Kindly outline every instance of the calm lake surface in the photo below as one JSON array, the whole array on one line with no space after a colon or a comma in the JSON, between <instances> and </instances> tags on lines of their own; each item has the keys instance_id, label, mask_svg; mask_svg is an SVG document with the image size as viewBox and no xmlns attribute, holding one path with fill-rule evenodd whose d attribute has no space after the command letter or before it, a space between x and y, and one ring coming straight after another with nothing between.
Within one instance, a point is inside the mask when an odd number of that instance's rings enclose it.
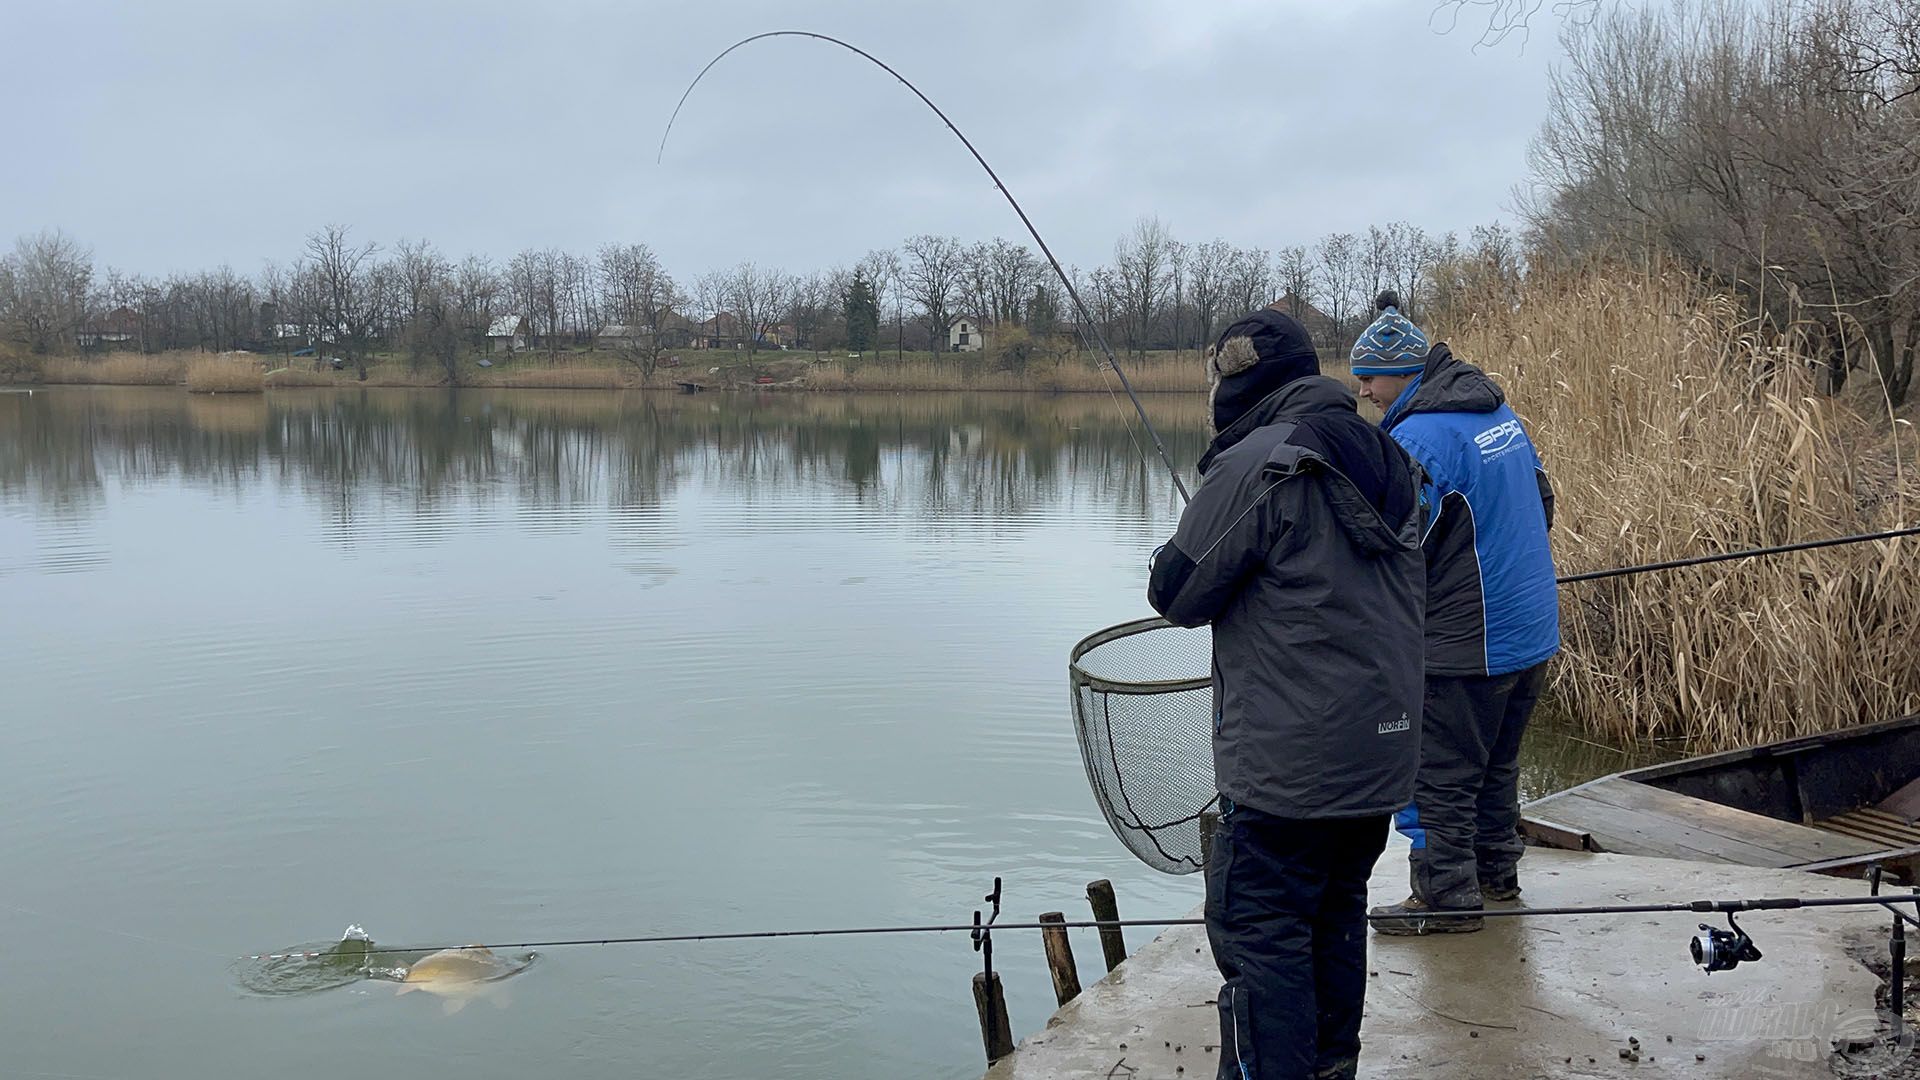
<instances>
[{"instance_id":1,"label":"calm lake surface","mask_svg":"<svg viewBox=\"0 0 1920 1080\"><path fill-rule=\"evenodd\" d=\"M964 935L551 949L511 983L512 1003L443 1016L437 1000L372 981L305 996L260 998L235 984L234 957L337 936L351 922L394 946L968 920L996 874L1005 877L1009 921L1056 909L1084 918L1086 881L1113 878L1126 917L1180 916L1200 900L1198 877L1163 877L1136 863L1109 833L1088 791L1072 730L1065 661L1080 636L1144 614L1145 561L1178 516L1169 482L1137 452L1121 409L1104 396L789 396L373 391L192 398L177 389L58 388L0 396L0 1011L5 1077L134 1078L409 1076L969 1078L983 1068L968 980L979 964ZM1005 934L997 951L1017 1035L1038 1029L1053 1007L1037 937ZM1528 752L1530 795L1622 766L1618 754L1543 732ZM1201 400L1151 401L1176 460L1191 463L1203 447ZM1100 957L1091 935L1075 939L1089 981Z\"/></svg>"}]
</instances>

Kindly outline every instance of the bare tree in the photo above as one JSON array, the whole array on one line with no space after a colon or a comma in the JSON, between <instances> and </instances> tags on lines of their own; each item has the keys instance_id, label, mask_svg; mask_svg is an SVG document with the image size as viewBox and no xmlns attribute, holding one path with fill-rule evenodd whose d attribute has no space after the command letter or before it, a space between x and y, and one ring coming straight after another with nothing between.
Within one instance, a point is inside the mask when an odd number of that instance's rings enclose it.
<instances>
[{"instance_id":1,"label":"bare tree","mask_svg":"<svg viewBox=\"0 0 1920 1080\"><path fill-rule=\"evenodd\" d=\"M1359 261L1358 245L1352 234L1336 233L1320 239L1315 249L1321 287L1319 294L1324 300L1321 306L1334 325L1335 333L1343 340L1356 336L1355 316L1365 312L1358 295L1363 271Z\"/></svg>"},{"instance_id":2,"label":"bare tree","mask_svg":"<svg viewBox=\"0 0 1920 1080\"><path fill-rule=\"evenodd\" d=\"M1189 291L1202 346L1212 342L1228 278L1231 273L1233 250L1222 238L1196 245L1189 259Z\"/></svg>"},{"instance_id":3,"label":"bare tree","mask_svg":"<svg viewBox=\"0 0 1920 1080\"><path fill-rule=\"evenodd\" d=\"M750 354L763 345L790 309L795 279L779 269L764 269L749 261L740 264L725 276L723 289L727 304L737 319Z\"/></svg>"},{"instance_id":4,"label":"bare tree","mask_svg":"<svg viewBox=\"0 0 1920 1080\"><path fill-rule=\"evenodd\" d=\"M438 290L444 298L446 282L453 268L429 241L423 239L411 242L403 240L396 245L395 262L400 285L405 295L404 321L409 322L418 317L427 304L430 294Z\"/></svg>"},{"instance_id":5,"label":"bare tree","mask_svg":"<svg viewBox=\"0 0 1920 1080\"><path fill-rule=\"evenodd\" d=\"M557 353L562 325L561 309L562 291L560 272L561 255L557 251L526 249L514 256L508 265L507 284L515 314L523 314L531 323L530 331L539 337L552 358Z\"/></svg>"},{"instance_id":6,"label":"bare tree","mask_svg":"<svg viewBox=\"0 0 1920 1080\"><path fill-rule=\"evenodd\" d=\"M1533 20L1546 9L1570 24L1579 24L1591 19L1608 0L1436 0L1429 18L1429 24L1442 33L1450 33L1464 22L1481 31L1477 46L1498 46L1514 35L1524 40L1531 36Z\"/></svg>"},{"instance_id":7,"label":"bare tree","mask_svg":"<svg viewBox=\"0 0 1920 1080\"><path fill-rule=\"evenodd\" d=\"M872 287L876 308L883 316L887 310L888 300L892 301L897 357L903 351L903 313L904 281L903 265L898 253L890 249L877 249L868 253L856 265L856 270L863 274Z\"/></svg>"},{"instance_id":8,"label":"bare tree","mask_svg":"<svg viewBox=\"0 0 1920 1080\"><path fill-rule=\"evenodd\" d=\"M373 259L379 248L372 242L356 245L348 240L348 226L329 225L307 238L306 249L316 280L320 310L320 341L334 344L346 362L354 366L359 380L366 379L375 308Z\"/></svg>"},{"instance_id":9,"label":"bare tree","mask_svg":"<svg viewBox=\"0 0 1920 1080\"><path fill-rule=\"evenodd\" d=\"M1024 308L1036 285L1046 273L1044 265L1026 246L997 238L991 244L991 310L984 315L997 323L1018 322L1024 318Z\"/></svg>"},{"instance_id":10,"label":"bare tree","mask_svg":"<svg viewBox=\"0 0 1920 1080\"><path fill-rule=\"evenodd\" d=\"M957 239L923 234L909 239L902 245L900 285L906 298L910 299L919 308L919 319L926 328L930 347L937 350L945 343L953 318L952 307L958 298L964 269L964 252Z\"/></svg>"},{"instance_id":11,"label":"bare tree","mask_svg":"<svg viewBox=\"0 0 1920 1080\"><path fill-rule=\"evenodd\" d=\"M412 364L416 369L434 367L440 369L445 386L458 386L461 378L459 359L467 340L461 304L449 293L446 282L437 278L428 281L413 301L413 313L406 323L401 337Z\"/></svg>"},{"instance_id":12,"label":"bare tree","mask_svg":"<svg viewBox=\"0 0 1920 1080\"><path fill-rule=\"evenodd\" d=\"M821 349L823 332L833 319L835 310L840 306L832 275L824 272L792 277L788 300L790 306L786 321L793 325L799 344L811 349L817 356Z\"/></svg>"},{"instance_id":13,"label":"bare tree","mask_svg":"<svg viewBox=\"0 0 1920 1080\"><path fill-rule=\"evenodd\" d=\"M482 256L468 255L453 273L452 298L458 314L460 332L467 343L477 347L485 345L484 336L496 314L506 290L499 274L490 260Z\"/></svg>"},{"instance_id":14,"label":"bare tree","mask_svg":"<svg viewBox=\"0 0 1920 1080\"><path fill-rule=\"evenodd\" d=\"M35 353L66 353L78 347L78 333L88 316L87 308L93 271L91 252L60 230L48 230L18 239L14 251L0 265L0 316L20 343Z\"/></svg>"},{"instance_id":15,"label":"bare tree","mask_svg":"<svg viewBox=\"0 0 1920 1080\"><path fill-rule=\"evenodd\" d=\"M617 356L637 370L644 381L650 381L665 350L688 342L676 309L686 303L672 278L662 267L653 251L646 244L606 245L599 252L598 279L601 292L600 309L627 330L618 347Z\"/></svg>"},{"instance_id":16,"label":"bare tree","mask_svg":"<svg viewBox=\"0 0 1920 1080\"><path fill-rule=\"evenodd\" d=\"M1270 304L1275 294L1271 260L1265 248L1235 248L1228 260L1228 272L1225 280L1224 297L1229 309L1226 317L1229 321Z\"/></svg>"},{"instance_id":17,"label":"bare tree","mask_svg":"<svg viewBox=\"0 0 1920 1080\"><path fill-rule=\"evenodd\" d=\"M1153 330L1156 316L1164 302L1169 288L1173 238L1157 217L1143 217L1137 221L1132 231L1116 243L1114 264L1111 279L1122 315L1122 325L1129 348L1137 354L1146 349Z\"/></svg>"},{"instance_id":18,"label":"bare tree","mask_svg":"<svg viewBox=\"0 0 1920 1080\"><path fill-rule=\"evenodd\" d=\"M985 323L994 322L994 277L991 245L983 241L962 247L960 272L956 301L961 314L969 314Z\"/></svg>"},{"instance_id":19,"label":"bare tree","mask_svg":"<svg viewBox=\"0 0 1920 1080\"><path fill-rule=\"evenodd\" d=\"M560 253L556 265L560 299L559 308L563 330L576 346L589 342L600 323L593 262L570 253Z\"/></svg>"},{"instance_id":20,"label":"bare tree","mask_svg":"<svg viewBox=\"0 0 1920 1080\"><path fill-rule=\"evenodd\" d=\"M729 302L729 277L724 271L710 271L697 277L694 281L690 295L693 310L699 316L701 347L722 347L739 338L738 320L727 309Z\"/></svg>"},{"instance_id":21,"label":"bare tree","mask_svg":"<svg viewBox=\"0 0 1920 1080\"><path fill-rule=\"evenodd\" d=\"M1172 322L1170 342L1175 350L1183 349L1186 344L1183 338L1183 317L1186 299L1185 293L1188 261L1191 256L1190 245L1174 239L1169 245L1169 278L1170 288L1169 305Z\"/></svg>"},{"instance_id":22,"label":"bare tree","mask_svg":"<svg viewBox=\"0 0 1920 1080\"><path fill-rule=\"evenodd\" d=\"M1305 316L1307 306L1313 304L1314 290L1312 257L1304 246L1297 245L1281 249L1277 254L1275 266L1277 281L1283 296L1291 297L1293 309L1289 313L1300 319Z\"/></svg>"},{"instance_id":23,"label":"bare tree","mask_svg":"<svg viewBox=\"0 0 1920 1080\"><path fill-rule=\"evenodd\" d=\"M1402 302L1401 307L1411 318L1419 313L1424 297L1427 275L1433 258L1432 245L1423 229L1404 221L1395 221L1386 226L1387 250L1386 283L1396 290Z\"/></svg>"}]
</instances>

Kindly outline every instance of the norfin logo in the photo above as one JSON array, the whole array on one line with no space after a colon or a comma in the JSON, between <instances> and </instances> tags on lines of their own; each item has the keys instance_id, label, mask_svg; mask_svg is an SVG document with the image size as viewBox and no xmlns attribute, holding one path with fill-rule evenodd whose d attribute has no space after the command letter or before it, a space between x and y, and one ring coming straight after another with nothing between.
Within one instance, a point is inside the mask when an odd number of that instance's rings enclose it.
<instances>
[{"instance_id":1,"label":"norfin logo","mask_svg":"<svg viewBox=\"0 0 1920 1080\"><path fill-rule=\"evenodd\" d=\"M1517 420L1509 420L1484 431L1474 437L1474 441L1481 451L1484 460L1496 457L1508 450L1518 441L1524 437L1524 430Z\"/></svg>"},{"instance_id":2,"label":"norfin logo","mask_svg":"<svg viewBox=\"0 0 1920 1080\"><path fill-rule=\"evenodd\" d=\"M1407 731L1411 730L1411 722L1407 714L1403 713L1397 721L1384 722L1378 725L1377 733L1382 735Z\"/></svg>"}]
</instances>

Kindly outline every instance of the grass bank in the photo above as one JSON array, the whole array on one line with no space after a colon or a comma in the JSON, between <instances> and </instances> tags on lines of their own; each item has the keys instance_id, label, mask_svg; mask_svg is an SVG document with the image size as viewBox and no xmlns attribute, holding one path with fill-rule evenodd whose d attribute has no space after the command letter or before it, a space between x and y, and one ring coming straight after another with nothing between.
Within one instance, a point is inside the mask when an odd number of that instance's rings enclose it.
<instances>
[{"instance_id":1,"label":"grass bank","mask_svg":"<svg viewBox=\"0 0 1920 1080\"><path fill-rule=\"evenodd\" d=\"M1558 490L1555 554L1563 574L1910 524L1920 503L1912 427L1888 417L1883 397L1868 409L1818 393L1809 358L1793 340L1768 341L1729 299L1680 277L1593 273L1534 285L1519 307L1460 317L1436 327L1458 353L1493 372L1533 432ZM1574 723L1612 740L1686 739L1712 748L1742 745L1920 712L1920 543L1907 539L1574 585L1561 590L1565 652L1554 668L1554 689Z\"/></svg>"}]
</instances>

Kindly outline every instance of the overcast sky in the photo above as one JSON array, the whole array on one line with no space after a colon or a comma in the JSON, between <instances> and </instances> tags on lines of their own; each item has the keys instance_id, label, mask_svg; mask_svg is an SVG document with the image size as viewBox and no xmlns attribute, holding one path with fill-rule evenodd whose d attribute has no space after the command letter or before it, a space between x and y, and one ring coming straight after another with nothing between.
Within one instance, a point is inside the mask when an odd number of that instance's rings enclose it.
<instances>
[{"instance_id":1,"label":"overcast sky","mask_svg":"<svg viewBox=\"0 0 1920 1080\"><path fill-rule=\"evenodd\" d=\"M392 1L67 3L15 5L0 19L11 45L0 75L7 138L0 156L0 240L58 226L92 247L98 264L151 274L294 259L307 232L333 221L379 243L425 236L453 257L553 246L588 253L605 241L646 241L681 276L749 259L797 271L824 268L924 231L977 239L1019 235L1019 224L957 141L902 87L854 56L802 38L758 42L723 60L684 109L661 166L654 159L662 128L687 81L721 48L756 31L796 28L840 35L895 64L966 129L1065 261L1096 265L1139 215L1156 214L1180 237L1277 247L1401 217L1438 232L1503 217L1542 112L1548 67L1560 58L1555 26L1544 13L1530 39L1476 50L1480 26L1441 34L1428 24L1433 0L1198 0L1158 3L986 0L940 5L891 0L495 3Z\"/></svg>"}]
</instances>

